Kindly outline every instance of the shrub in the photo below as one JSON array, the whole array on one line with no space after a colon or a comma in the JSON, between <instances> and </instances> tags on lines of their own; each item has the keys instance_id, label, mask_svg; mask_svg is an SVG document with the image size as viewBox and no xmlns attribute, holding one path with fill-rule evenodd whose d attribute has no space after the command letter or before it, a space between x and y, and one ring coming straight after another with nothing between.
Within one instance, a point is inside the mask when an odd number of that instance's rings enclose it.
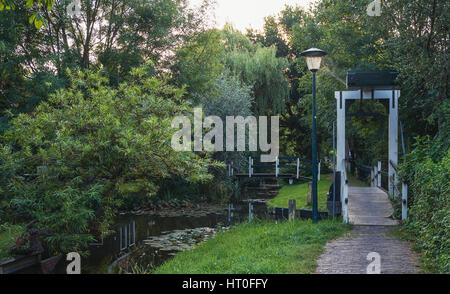
<instances>
[{"instance_id":1,"label":"shrub","mask_svg":"<svg viewBox=\"0 0 450 294\"><path fill-rule=\"evenodd\" d=\"M0 145L0 180L3 206L11 217L26 219L39 219L38 226L53 233L47 240L53 249L63 251L82 249L92 238L92 232L107 234L110 221L121 204L132 195L141 194L152 196L158 191L158 183L165 178L180 176L192 182L209 180L212 176L207 172L210 162L207 157L200 158L192 152L176 152L170 146L172 134L171 122L173 117L191 111L189 104L183 100L184 90L167 85L165 77L148 76L146 66L132 71L133 81L120 84L118 89L111 88L107 79L96 73L91 72L72 74L69 87L59 91L37 107L33 113L19 115L12 120L12 129L6 133Z\"/></svg>"},{"instance_id":2,"label":"shrub","mask_svg":"<svg viewBox=\"0 0 450 294\"><path fill-rule=\"evenodd\" d=\"M423 252L425 259L425 265L433 270L443 273L450 273L450 186L449 182L450 178L450 150L447 144L442 145L442 139L446 137L444 132L434 140L427 138L418 139L415 150L406 157L405 163L401 165L401 176L406 179L409 185L409 218L406 224L405 228L416 237L418 248Z\"/></svg>"}]
</instances>

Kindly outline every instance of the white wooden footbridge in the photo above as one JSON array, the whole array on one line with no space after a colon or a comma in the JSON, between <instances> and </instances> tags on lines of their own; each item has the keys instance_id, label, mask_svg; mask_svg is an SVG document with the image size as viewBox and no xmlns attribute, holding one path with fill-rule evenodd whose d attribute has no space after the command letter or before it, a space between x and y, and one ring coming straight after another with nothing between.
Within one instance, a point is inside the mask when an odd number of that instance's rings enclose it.
<instances>
[{"instance_id":1,"label":"white wooden footbridge","mask_svg":"<svg viewBox=\"0 0 450 294\"><path fill-rule=\"evenodd\" d=\"M401 192L397 188L399 178L397 174L399 134L398 105L401 92L398 90L372 90L368 91L360 90L355 91L341 91L335 92L335 97L337 101L337 171L341 173L340 195L344 222L349 222L358 225L394 225L398 222L392 219L393 209L390 201L388 197L388 193L396 197L402 196L402 218L404 221L407 217L407 185L403 182ZM348 161L346 150L346 102L350 100L389 100L389 159L387 172L381 171L381 162L371 170L371 187L365 188L350 187L347 173ZM384 174L388 177L388 191L381 189L381 178Z\"/></svg>"}]
</instances>

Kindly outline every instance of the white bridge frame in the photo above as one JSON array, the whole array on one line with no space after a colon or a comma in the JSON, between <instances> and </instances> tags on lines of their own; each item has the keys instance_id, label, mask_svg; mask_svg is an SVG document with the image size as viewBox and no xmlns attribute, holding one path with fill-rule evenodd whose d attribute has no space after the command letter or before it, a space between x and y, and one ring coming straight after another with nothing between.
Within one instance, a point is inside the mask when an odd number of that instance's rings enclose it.
<instances>
[{"instance_id":1,"label":"white bridge frame","mask_svg":"<svg viewBox=\"0 0 450 294\"><path fill-rule=\"evenodd\" d=\"M354 91L336 91L335 96L337 103L337 166L336 170L341 173L341 192L342 214L345 222L348 223L348 185L346 169L346 127L346 101L349 100L377 100L389 100L389 162L392 164L388 164L389 168L388 174L389 192L395 195L395 186L399 180L395 177L396 171L392 165L398 166L398 148L399 132L398 105L401 94L400 90L356 90Z\"/></svg>"}]
</instances>

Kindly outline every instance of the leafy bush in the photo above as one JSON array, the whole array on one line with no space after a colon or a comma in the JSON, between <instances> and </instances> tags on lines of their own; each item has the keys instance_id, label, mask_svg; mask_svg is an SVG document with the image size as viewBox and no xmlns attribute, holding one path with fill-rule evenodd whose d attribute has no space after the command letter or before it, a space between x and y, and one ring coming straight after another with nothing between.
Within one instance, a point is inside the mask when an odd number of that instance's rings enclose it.
<instances>
[{"instance_id":1,"label":"leafy bush","mask_svg":"<svg viewBox=\"0 0 450 294\"><path fill-rule=\"evenodd\" d=\"M176 152L170 146L172 134L171 122L173 117L191 111L189 104L183 100L184 90L167 85L165 77L156 77L147 75L148 66L132 70L132 82L122 83L117 90L109 87L109 81L100 74L91 72L72 74L69 87L59 91L37 107L33 113L19 115L12 120L12 128L4 136L0 146L0 187L3 200L1 204L11 218L39 219L38 226L54 234L46 240L53 249L63 251L79 250L92 240L92 233L107 234L109 224L116 211L126 199L136 194L155 195L161 179L180 176L192 182L209 180L212 176L207 172L210 161L206 157L200 158L192 152Z\"/></svg>"},{"instance_id":2,"label":"leafy bush","mask_svg":"<svg viewBox=\"0 0 450 294\"><path fill-rule=\"evenodd\" d=\"M405 163L401 165L401 176L406 179L409 185L409 218L405 227L410 232L415 236L418 247L424 254L426 266L433 270L445 273L450 273L450 186L449 182L450 178L450 151L447 133L442 131L439 137L433 140L428 137L417 139L416 148L413 152L406 157Z\"/></svg>"}]
</instances>

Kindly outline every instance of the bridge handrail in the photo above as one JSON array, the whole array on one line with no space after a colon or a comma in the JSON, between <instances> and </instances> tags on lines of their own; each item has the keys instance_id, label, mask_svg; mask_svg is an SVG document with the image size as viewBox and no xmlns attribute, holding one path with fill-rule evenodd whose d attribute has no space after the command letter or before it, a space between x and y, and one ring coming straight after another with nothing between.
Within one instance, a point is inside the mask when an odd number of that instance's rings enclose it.
<instances>
[{"instance_id":1,"label":"bridge handrail","mask_svg":"<svg viewBox=\"0 0 450 294\"><path fill-rule=\"evenodd\" d=\"M394 171L391 177L388 172L386 172L381 169L381 161L378 162L378 166L373 166L371 173L371 185L377 187L381 187L381 175L388 176L390 184L393 188L394 197L398 197L398 195L402 195L402 220L406 220L408 216L407 210L408 200L408 186L406 182L399 175L399 168L392 160L388 160L389 164L393 169ZM402 186L401 192L397 185L397 179L400 179Z\"/></svg>"},{"instance_id":2,"label":"bridge handrail","mask_svg":"<svg viewBox=\"0 0 450 294\"><path fill-rule=\"evenodd\" d=\"M349 223L348 214L348 180L347 167L348 159L344 158L343 160L342 158L342 166L341 187L341 201L343 206L342 213L343 218L345 223Z\"/></svg>"},{"instance_id":3,"label":"bridge handrail","mask_svg":"<svg viewBox=\"0 0 450 294\"><path fill-rule=\"evenodd\" d=\"M280 174L280 168L296 168L296 179L305 178L300 175L300 170L312 172L312 168L303 167L301 163L302 162L312 163L312 160L296 157L290 156L286 156L276 157L275 163L254 164L255 160L260 160L261 156L249 156L248 170L249 179L255 174L254 169L270 169L275 168L275 176L278 178ZM229 176L233 176L234 172L232 165L228 165L228 172ZM320 182L320 161L319 163L318 178ZM288 163L292 163L295 162L295 165ZM281 164L280 161L284 161Z\"/></svg>"}]
</instances>

